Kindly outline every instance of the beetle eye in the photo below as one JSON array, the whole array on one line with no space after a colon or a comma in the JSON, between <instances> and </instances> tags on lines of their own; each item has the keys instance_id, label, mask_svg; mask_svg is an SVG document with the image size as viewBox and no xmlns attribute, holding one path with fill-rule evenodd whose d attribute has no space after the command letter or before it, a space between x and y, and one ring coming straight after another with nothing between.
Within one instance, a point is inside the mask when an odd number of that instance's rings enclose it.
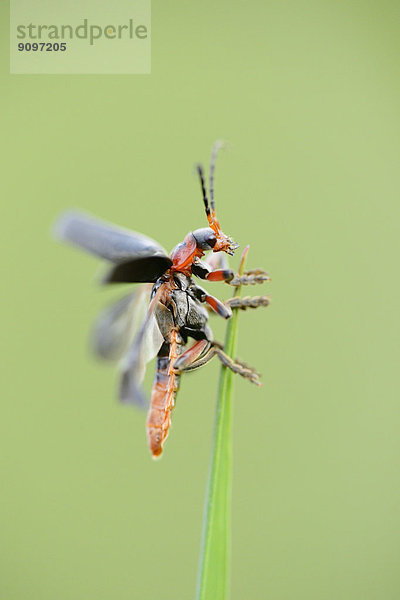
<instances>
[{"instance_id":1,"label":"beetle eye","mask_svg":"<svg viewBox=\"0 0 400 600\"><path fill-rule=\"evenodd\" d=\"M209 246L213 248L215 246L217 239L215 234L213 233L215 232L210 232L206 239L206 241Z\"/></svg>"}]
</instances>

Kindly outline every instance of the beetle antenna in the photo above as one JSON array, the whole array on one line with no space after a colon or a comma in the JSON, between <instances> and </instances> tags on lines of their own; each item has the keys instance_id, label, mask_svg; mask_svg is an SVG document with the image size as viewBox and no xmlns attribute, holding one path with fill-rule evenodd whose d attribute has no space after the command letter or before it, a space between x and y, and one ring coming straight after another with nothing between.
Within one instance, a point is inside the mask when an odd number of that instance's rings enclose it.
<instances>
[{"instance_id":1,"label":"beetle antenna","mask_svg":"<svg viewBox=\"0 0 400 600\"><path fill-rule=\"evenodd\" d=\"M205 179L204 175L203 168L199 163L197 166L197 170L200 180L201 187L202 191L204 205L207 218L210 224L213 220L211 214L209 203L206 190Z\"/></svg>"},{"instance_id":2,"label":"beetle antenna","mask_svg":"<svg viewBox=\"0 0 400 600\"><path fill-rule=\"evenodd\" d=\"M218 152L224 144L221 140L217 140L214 144L212 149L211 156L209 176L210 196L211 213L213 218L215 217L215 213L214 190L214 179L215 165Z\"/></svg>"}]
</instances>

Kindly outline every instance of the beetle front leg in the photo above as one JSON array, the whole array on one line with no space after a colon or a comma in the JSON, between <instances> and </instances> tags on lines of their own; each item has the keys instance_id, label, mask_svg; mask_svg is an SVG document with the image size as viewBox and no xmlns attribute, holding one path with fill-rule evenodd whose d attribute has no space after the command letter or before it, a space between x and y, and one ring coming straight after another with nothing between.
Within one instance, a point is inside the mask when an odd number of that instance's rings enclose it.
<instances>
[{"instance_id":1,"label":"beetle front leg","mask_svg":"<svg viewBox=\"0 0 400 600\"><path fill-rule=\"evenodd\" d=\"M205 278L206 280L211 281L217 282L218 281L223 281L227 283L229 283L233 280L235 276L233 270L229 269L218 269L208 273Z\"/></svg>"},{"instance_id":2,"label":"beetle front leg","mask_svg":"<svg viewBox=\"0 0 400 600\"><path fill-rule=\"evenodd\" d=\"M223 268L213 269L207 262L196 259L192 266L192 273L198 277L204 280L213 281L222 281L228 283L233 280L235 275L233 270L227 268Z\"/></svg>"},{"instance_id":3,"label":"beetle front leg","mask_svg":"<svg viewBox=\"0 0 400 600\"><path fill-rule=\"evenodd\" d=\"M261 269L255 269L247 271L242 275L236 274L229 283L231 286L238 287L242 285L250 285L261 284L271 280L267 272Z\"/></svg>"}]
</instances>

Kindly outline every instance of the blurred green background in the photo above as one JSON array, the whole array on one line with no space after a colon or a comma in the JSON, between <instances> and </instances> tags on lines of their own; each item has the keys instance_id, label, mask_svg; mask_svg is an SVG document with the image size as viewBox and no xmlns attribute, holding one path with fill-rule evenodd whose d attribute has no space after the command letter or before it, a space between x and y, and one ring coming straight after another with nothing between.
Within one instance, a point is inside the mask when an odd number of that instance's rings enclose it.
<instances>
[{"instance_id":1,"label":"blurred green background","mask_svg":"<svg viewBox=\"0 0 400 600\"><path fill-rule=\"evenodd\" d=\"M53 220L65 207L78 206L109 220L149 234L170 250L189 230L205 225L198 183L192 167L197 160L208 162L211 145L219 137L231 142L217 163L216 198L222 227L242 245L251 243L249 266L268 268L273 280L268 289L273 301L270 308L240 315L240 357L263 371L262 390L235 379L232 599L390 599L399 598L399 461L398 248L400 129L400 8L397 2L274 1L249 3L206 0L202 3L152 2L152 76L10 76L8 61L8 6L1 2L1 229L2 263L1 524L0 597L9 600L47 600L193 598L219 366L215 363L183 379L164 458L153 463L145 440L145 415L115 402L116 372L93 361L87 350L87 335L96 312L120 291L100 289L92 282L99 265L93 258L52 242L49 232ZM214 283L207 287L223 298L231 291ZM224 325L213 319L215 330L221 338Z\"/></svg>"}]
</instances>

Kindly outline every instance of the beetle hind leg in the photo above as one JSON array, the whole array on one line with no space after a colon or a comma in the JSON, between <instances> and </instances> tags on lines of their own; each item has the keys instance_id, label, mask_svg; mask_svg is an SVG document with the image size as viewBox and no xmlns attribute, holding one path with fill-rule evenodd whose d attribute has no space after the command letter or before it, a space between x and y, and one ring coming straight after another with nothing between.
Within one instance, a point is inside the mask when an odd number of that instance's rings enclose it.
<instances>
[{"instance_id":1,"label":"beetle hind leg","mask_svg":"<svg viewBox=\"0 0 400 600\"><path fill-rule=\"evenodd\" d=\"M174 372L179 373L186 372L194 370L206 364L216 355L223 365L235 373L240 375L258 386L262 385L259 380L260 374L254 369L245 363L237 359L233 360L224 352L220 344L206 340L200 340L179 357L174 363Z\"/></svg>"},{"instance_id":2,"label":"beetle hind leg","mask_svg":"<svg viewBox=\"0 0 400 600\"><path fill-rule=\"evenodd\" d=\"M233 359L228 356L220 347L214 346L214 350L219 359L224 366L228 368L233 372L240 375L245 378L249 380L257 386L261 386L262 384L259 379L260 375L256 370L245 363L237 359Z\"/></svg>"},{"instance_id":3,"label":"beetle hind leg","mask_svg":"<svg viewBox=\"0 0 400 600\"><path fill-rule=\"evenodd\" d=\"M174 370L179 373L183 371L187 371L195 369L209 361L213 357L213 353L208 359L203 362L203 357L208 356L212 347L211 342L205 339L196 342L187 350L179 356L173 365Z\"/></svg>"}]
</instances>

